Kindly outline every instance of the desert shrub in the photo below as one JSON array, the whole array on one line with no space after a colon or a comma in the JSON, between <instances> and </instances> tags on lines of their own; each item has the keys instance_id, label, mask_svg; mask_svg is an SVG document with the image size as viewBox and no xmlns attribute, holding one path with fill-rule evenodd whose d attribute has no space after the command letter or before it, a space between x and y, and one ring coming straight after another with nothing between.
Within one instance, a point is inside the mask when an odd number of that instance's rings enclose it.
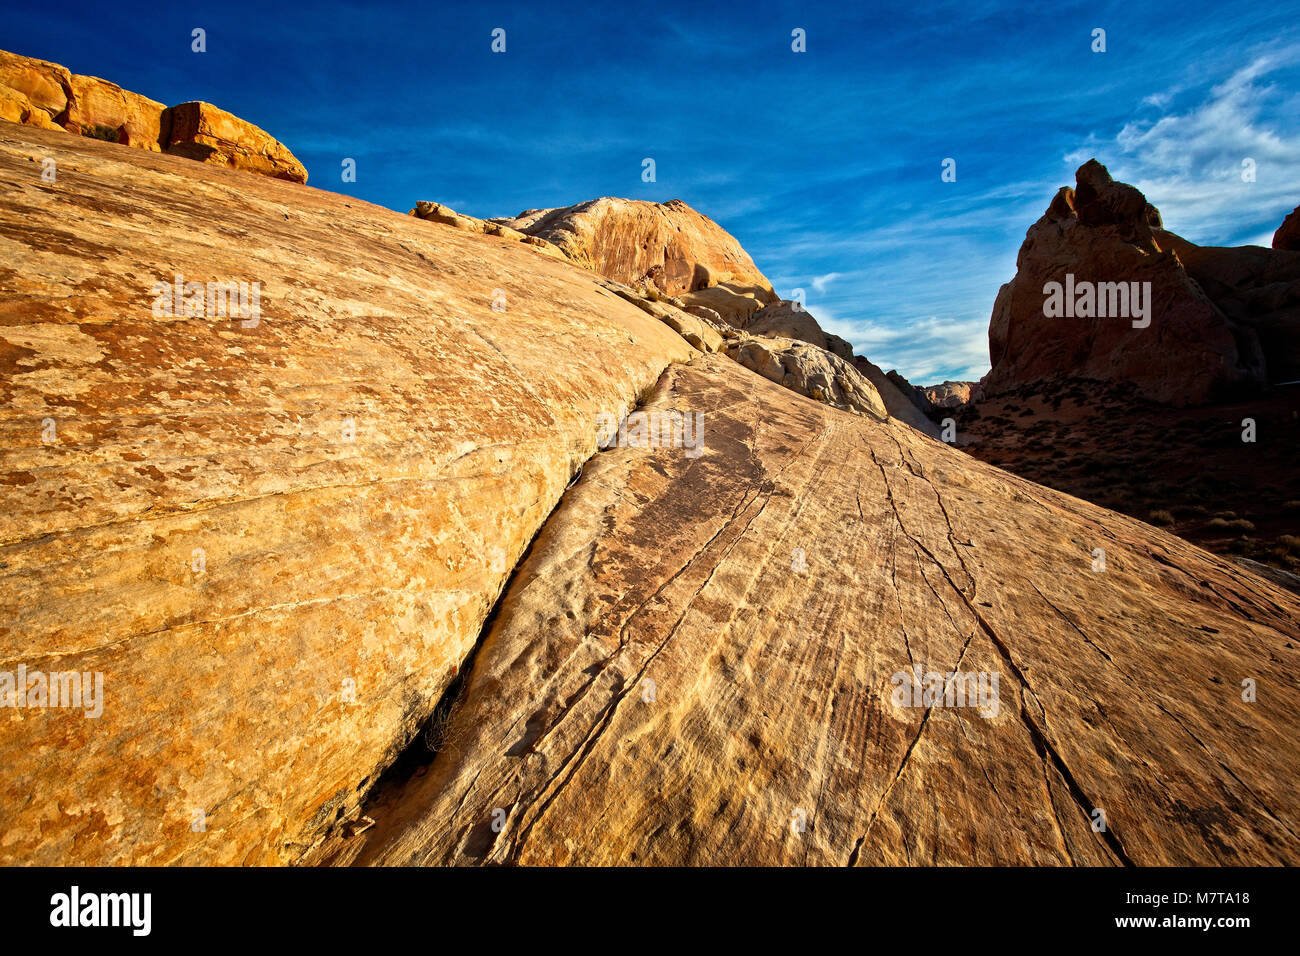
<instances>
[{"instance_id":1,"label":"desert shrub","mask_svg":"<svg viewBox=\"0 0 1300 956\"><path fill-rule=\"evenodd\" d=\"M1212 528L1225 530L1240 531L1244 533L1254 532L1255 526L1251 521L1244 519L1226 519L1222 517L1215 517L1208 522L1208 526Z\"/></svg>"},{"instance_id":2,"label":"desert shrub","mask_svg":"<svg viewBox=\"0 0 1300 956\"><path fill-rule=\"evenodd\" d=\"M118 143L120 139L118 130L110 126L100 124L96 124L83 130L83 135L87 137L109 142Z\"/></svg>"},{"instance_id":3,"label":"desert shrub","mask_svg":"<svg viewBox=\"0 0 1300 956\"><path fill-rule=\"evenodd\" d=\"M1154 525L1161 526L1171 526L1175 523L1175 519L1169 510L1156 510L1149 513L1149 522Z\"/></svg>"}]
</instances>

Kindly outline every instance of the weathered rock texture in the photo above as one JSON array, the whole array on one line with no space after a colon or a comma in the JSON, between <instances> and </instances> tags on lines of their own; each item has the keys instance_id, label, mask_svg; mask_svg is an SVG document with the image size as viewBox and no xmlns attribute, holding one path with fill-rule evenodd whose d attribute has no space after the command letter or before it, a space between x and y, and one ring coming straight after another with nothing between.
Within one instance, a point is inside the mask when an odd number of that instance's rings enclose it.
<instances>
[{"instance_id":1,"label":"weathered rock texture","mask_svg":"<svg viewBox=\"0 0 1300 956\"><path fill-rule=\"evenodd\" d=\"M278 141L256 126L210 104L202 102L189 102L170 108L170 129L167 152L204 162L301 183L306 183L307 173L301 163Z\"/></svg>"},{"instance_id":2,"label":"weathered rock texture","mask_svg":"<svg viewBox=\"0 0 1300 956\"><path fill-rule=\"evenodd\" d=\"M596 277L509 240L440 228L345 197L56 132L0 126L0 174L9 185L0 212L0 435L0 649L1 669L103 672L106 703L97 720L74 710L0 709L0 861L8 863L282 863L294 860L334 823L351 818L368 784L410 740L466 657L508 573L581 464L596 449L597 415L628 410L670 362L698 354L666 326L600 286ZM154 282L172 283L177 272L187 281L259 281L261 319L154 315ZM42 183L40 158L58 162L57 184ZM492 311L496 289L504 293L505 312ZM207 830L191 829L201 810Z\"/></svg>"},{"instance_id":3,"label":"weathered rock texture","mask_svg":"<svg viewBox=\"0 0 1300 956\"><path fill-rule=\"evenodd\" d=\"M96 77L75 75L58 65L0 50L0 119L35 127L64 129L73 133L156 152L163 151L196 160L305 184L308 172L286 147L261 129L208 103L192 102L170 107Z\"/></svg>"},{"instance_id":4,"label":"weathered rock texture","mask_svg":"<svg viewBox=\"0 0 1300 956\"><path fill-rule=\"evenodd\" d=\"M509 587L430 767L375 794L366 809L378 825L326 849L333 862L585 864L1060 864L1295 863L1300 860L1300 802L1291 777L1300 752L1298 598L1166 533L1006 474L902 427L804 402L715 356L670 371L649 408L705 411L705 453L619 448L595 456L544 529ZM998 713L985 719L972 707L896 707L893 676L915 665L925 671L999 674ZM1257 680L1258 700L1243 703L1241 681ZM1106 549L1106 571L1093 572L1093 548Z\"/></svg>"},{"instance_id":5,"label":"weathered rock texture","mask_svg":"<svg viewBox=\"0 0 1300 956\"><path fill-rule=\"evenodd\" d=\"M573 261L638 290L654 289L681 298L687 303L711 308L727 319L749 315L777 299L774 290L738 241L713 221L678 199L663 203L605 197L568 207L525 211L516 217L490 220L555 244Z\"/></svg>"},{"instance_id":6,"label":"weathered rock texture","mask_svg":"<svg viewBox=\"0 0 1300 956\"><path fill-rule=\"evenodd\" d=\"M989 329L992 369L982 384L990 395L1033 382L1072 377L1135 383L1154 400L1175 404L1200 404L1243 389L1256 389L1294 374L1294 346L1281 354L1270 351L1272 342L1300 339L1300 255L1254 248L1242 250L1199 248L1164 230L1159 214L1136 188L1114 181L1094 159L1077 170L1077 188L1062 187L1045 214L1029 231L1018 255L1016 277L1000 289ZM1065 283L1069 273L1077 283L1151 282L1152 303L1149 328L1134 328L1130 317L1045 317L1046 282ZM1208 275L1223 279L1222 288L1201 280Z\"/></svg>"},{"instance_id":7,"label":"weathered rock texture","mask_svg":"<svg viewBox=\"0 0 1300 956\"><path fill-rule=\"evenodd\" d=\"M540 862L870 863L875 862L1300 863L1300 801L1291 779L1300 754L1297 597L1157 530L1005 474L875 414L852 415L780 388L719 354L705 355L597 276L505 237L429 224L340 196L38 128L0 127L0 175L12 186L0 211L0 435L0 669L102 672L106 701L98 719L72 709L3 709L0 861L29 863ZM909 668L999 674L998 711L892 704L892 676ZM641 401L670 421L701 413L703 448L620 446L595 455L602 419ZM154 283L259 281L257 320L169 313ZM441 743L436 762L404 783L393 763L427 727ZM784 342L861 374L823 348L729 330L722 343ZM460 705L445 725L435 704L471 662ZM40 157L57 158L58 183L41 182ZM1258 701L1241 701L1242 679L1258 681ZM1093 572L1093 549L1106 548L1106 571Z\"/></svg>"},{"instance_id":8,"label":"weathered rock texture","mask_svg":"<svg viewBox=\"0 0 1300 956\"><path fill-rule=\"evenodd\" d=\"M833 353L801 341L745 334L726 343L726 354L742 366L787 389L835 408L882 419L888 414L885 404L873 384L851 364Z\"/></svg>"}]
</instances>

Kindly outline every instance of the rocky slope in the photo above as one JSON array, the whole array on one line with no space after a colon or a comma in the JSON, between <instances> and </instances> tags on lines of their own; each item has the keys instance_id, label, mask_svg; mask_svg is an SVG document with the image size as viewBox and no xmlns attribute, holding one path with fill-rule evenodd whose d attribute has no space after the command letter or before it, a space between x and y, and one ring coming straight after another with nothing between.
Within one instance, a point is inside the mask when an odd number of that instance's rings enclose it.
<instances>
[{"instance_id":1,"label":"rocky slope","mask_svg":"<svg viewBox=\"0 0 1300 956\"><path fill-rule=\"evenodd\" d=\"M69 132L156 152L161 151L229 168L239 169L300 183L307 181L307 171L285 146L258 127L210 104L195 101L170 107L99 78L72 74L60 65L0 50L0 119L46 129L65 129Z\"/></svg>"},{"instance_id":2,"label":"rocky slope","mask_svg":"<svg viewBox=\"0 0 1300 956\"><path fill-rule=\"evenodd\" d=\"M1134 187L1113 181L1105 167L1093 160L1078 169L1075 188L1062 187L1042 218L1031 227L1019 252L1016 275L998 294L989 328L992 368L982 383L988 395L1004 392L1035 382L1071 378L1133 383L1151 400L1177 405L1202 404L1298 377L1300 370L1300 254L1282 250L1201 248L1164 229L1159 213ZM1071 301L1069 313L1049 314L1049 283L1056 283ZM1122 300L1120 293L1145 285L1146 316Z\"/></svg>"},{"instance_id":3,"label":"rocky slope","mask_svg":"<svg viewBox=\"0 0 1300 956\"><path fill-rule=\"evenodd\" d=\"M702 303L696 294L741 288L736 285L707 284L693 292L681 290L669 277L690 274L709 284L718 279L702 262L747 262L754 278L771 291L735 238L681 201L657 204L626 200L603 199L558 210L532 210L513 220L484 220L462 214L436 202L420 201L408 214L432 223L533 244L549 255L565 258L608 279L601 285L667 324L702 352L721 352L755 372L799 394L846 411L880 417L891 414L930 434L938 431L904 401L874 365L853 354L850 342L824 332L808 311L785 299L757 309L758 300L745 298L757 311L737 307L725 317ZM664 242L651 229L653 240L645 240L647 219L656 226L666 220L679 235ZM629 242L640 252L638 257L616 252ZM662 251L661 257L648 253L648 245Z\"/></svg>"},{"instance_id":4,"label":"rocky slope","mask_svg":"<svg viewBox=\"0 0 1300 956\"><path fill-rule=\"evenodd\" d=\"M546 526L512 581L430 763L376 791L365 810L376 826L328 845L322 860L370 864L1070 864L1273 863L1300 859L1299 804L1288 775L1297 755L1298 599L1165 533L995 470L904 427L808 404L712 355L669 371L647 408L706 411L707 448L701 457L621 447L596 455ZM895 674L921 672L999 674L998 712L986 717L973 707L897 706ZM1244 676L1267 688L1252 705L1240 699ZM1095 547L1106 549L1106 570L1093 571Z\"/></svg>"},{"instance_id":5,"label":"rocky slope","mask_svg":"<svg viewBox=\"0 0 1300 956\"><path fill-rule=\"evenodd\" d=\"M512 236L439 226L313 189L40 128L0 124L0 333L5 399L0 417L0 656L10 668L104 674L104 713L16 707L1 724L0 860L11 863L485 862L1300 862L1300 804L1289 777L1300 751L1299 598L1161 531L1012 477L878 414L851 414L780 387L722 354L745 334L674 306L659 317L600 276ZM895 701L896 676L913 668L1000 681L983 714L951 693ZM641 421L699 421L701 442L611 440L605 427L641 401ZM214 315L188 283L259 282L258 309ZM691 317L703 352L673 330ZM58 160L57 183L40 179L42 156ZM439 746L432 764L419 767L424 736ZM1242 680L1257 682L1258 699L1242 700Z\"/></svg>"},{"instance_id":6,"label":"rocky slope","mask_svg":"<svg viewBox=\"0 0 1300 956\"><path fill-rule=\"evenodd\" d=\"M3 368L0 546L0 657L12 666L104 673L106 704L98 720L61 710L6 710L0 748L6 772L0 799L0 859L10 863L271 863L292 861L331 823L351 816L365 787L417 730L465 659L507 574L595 444L597 415L626 413L669 362L696 354L675 332L605 289L590 274L509 240L438 229L342 196L55 132L0 123L1 360ZM177 273L187 282L259 281L258 317L154 314L156 281L170 286ZM57 183L42 182L40 159L58 162Z\"/></svg>"}]
</instances>

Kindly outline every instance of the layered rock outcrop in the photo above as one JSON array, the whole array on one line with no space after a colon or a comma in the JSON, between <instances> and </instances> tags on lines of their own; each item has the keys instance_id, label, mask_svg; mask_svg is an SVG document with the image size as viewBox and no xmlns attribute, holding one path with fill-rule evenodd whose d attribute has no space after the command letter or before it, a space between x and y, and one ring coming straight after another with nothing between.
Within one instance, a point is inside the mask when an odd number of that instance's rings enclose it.
<instances>
[{"instance_id":1,"label":"layered rock outcrop","mask_svg":"<svg viewBox=\"0 0 1300 956\"><path fill-rule=\"evenodd\" d=\"M537 250L556 258L567 259L563 252L549 241L525 234L496 222L477 218L460 213L440 203L428 201L418 201L408 214L425 221L449 226L470 232L480 233L527 244Z\"/></svg>"},{"instance_id":2,"label":"layered rock outcrop","mask_svg":"<svg viewBox=\"0 0 1300 956\"><path fill-rule=\"evenodd\" d=\"M210 104L202 102L188 102L171 108L167 152L203 162L301 183L306 183L307 172L300 162L277 140L256 126Z\"/></svg>"},{"instance_id":3,"label":"layered rock outcrop","mask_svg":"<svg viewBox=\"0 0 1300 956\"><path fill-rule=\"evenodd\" d=\"M1300 757L1300 598L1165 533L998 471L876 413L856 415L792 393L719 353L705 354L669 327L680 313L712 329L724 350L758 337L642 296L508 236L429 224L342 196L38 128L0 127L0 172L14 188L0 207L0 391L0 552L0 670L103 675L102 714L42 705L4 710L0 730L0 862L15 863L521 862L526 863L1300 863L1300 804L1290 774ZM604 427L639 404L640 420L693 424L693 443L609 440ZM426 732L439 747L432 765L408 772ZM77 173L42 184L39 156ZM231 314L229 282L259 290ZM913 667L929 688L898 698ZM948 673L974 676L957 702Z\"/></svg>"},{"instance_id":4,"label":"layered rock outcrop","mask_svg":"<svg viewBox=\"0 0 1300 956\"><path fill-rule=\"evenodd\" d=\"M726 343L726 354L738 363L763 377L792 391L838 409L866 415L881 420L888 416L887 409L876 388L853 365L834 353L798 340L746 334Z\"/></svg>"},{"instance_id":5,"label":"layered rock outcrop","mask_svg":"<svg viewBox=\"0 0 1300 956\"><path fill-rule=\"evenodd\" d=\"M209 163L301 183L308 179L305 168L284 145L256 126L208 103L194 102L169 107L103 79L72 74L59 64L0 51L0 118L25 125L64 129L73 133L156 152L162 151Z\"/></svg>"},{"instance_id":6,"label":"layered rock outcrop","mask_svg":"<svg viewBox=\"0 0 1300 956\"><path fill-rule=\"evenodd\" d=\"M69 132L103 138L109 133L119 144L156 151L170 146L174 111L169 111L164 104L126 90L108 81L94 77L73 75L66 119L63 125Z\"/></svg>"},{"instance_id":7,"label":"layered rock outcrop","mask_svg":"<svg viewBox=\"0 0 1300 956\"><path fill-rule=\"evenodd\" d=\"M998 294L989 328L992 369L982 384L989 394L1001 393L1031 382L1070 377L1133 383L1152 399L1173 404L1200 404L1245 389L1256 389L1293 373L1294 350L1279 355L1272 347L1278 340L1298 338L1296 280L1300 280L1300 257L1281 251L1200 249L1164 229L1159 214L1134 187L1114 181L1102 165L1093 160L1078 169L1075 190L1063 186L1042 218L1029 231L1018 255L1016 276ZM1216 286L1209 276L1231 276Z\"/></svg>"},{"instance_id":8,"label":"layered rock outcrop","mask_svg":"<svg viewBox=\"0 0 1300 956\"><path fill-rule=\"evenodd\" d=\"M678 199L663 203L604 197L568 207L528 210L515 217L490 220L554 244L572 261L640 291L654 290L683 299L688 304L708 307L729 321L744 318L777 299L774 289L736 239L712 220Z\"/></svg>"},{"instance_id":9,"label":"layered rock outcrop","mask_svg":"<svg viewBox=\"0 0 1300 956\"><path fill-rule=\"evenodd\" d=\"M430 766L375 793L365 810L376 826L328 845L321 859L366 864L574 864L727 865L1295 863L1300 857L1300 805L1289 772L1300 752L1296 686L1298 598L1168 534L994 469L903 427L807 403L713 355L670 370L646 408L663 413L707 409L705 451L698 459L662 450L618 448L596 455L543 530L504 596ZM942 675L999 675L995 707L951 706L951 691L932 706L902 694L912 669ZM1245 676L1262 690L1252 704L1241 699ZM1106 549L1106 570L1094 571L1093 548Z\"/></svg>"},{"instance_id":10,"label":"layered rock outcrop","mask_svg":"<svg viewBox=\"0 0 1300 956\"><path fill-rule=\"evenodd\" d=\"M412 738L465 660L510 570L597 441L597 417L627 412L669 363L698 354L668 327L601 287L597 277L498 237L440 230L357 200L57 132L0 126L0 169L11 188L0 208L1 364L0 669L103 674L103 712L93 719L74 709L0 709L0 860L9 863L285 863L295 859L332 825L352 819L366 786ZM257 312L212 314L209 283L258 283ZM45 185L37 158L48 156L77 173ZM171 300L173 282L199 282L197 299Z\"/></svg>"}]
</instances>

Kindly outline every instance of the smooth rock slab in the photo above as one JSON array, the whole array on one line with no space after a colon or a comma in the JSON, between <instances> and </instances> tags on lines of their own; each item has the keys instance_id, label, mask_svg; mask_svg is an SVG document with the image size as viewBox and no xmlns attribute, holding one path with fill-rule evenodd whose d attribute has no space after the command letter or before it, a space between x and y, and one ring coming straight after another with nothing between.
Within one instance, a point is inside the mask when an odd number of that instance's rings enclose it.
<instances>
[{"instance_id":1,"label":"smooth rock slab","mask_svg":"<svg viewBox=\"0 0 1300 956\"><path fill-rule=\"evenodd\" d=\"M367 864L1294 864L1300 860L1300 801L1291 779L1300 756L1300 694L1296 690L1300 605L1295 596L1161 531L998 471L892 421L878 422L804 400L715 356L670 371L648 410L704 411L706 452L694 460L675 450L613 449L594 458L545 527L505 595L439 753L427 771L373 795L367 809L378 825L329 847L324 859ZM999 674L999 712L988 719L971 707L895 707L891 677L915 664L925 671ZM1258 700L1242 701L1242 679L1257 681ZM1096 548L1106 549L1105 572L1092 570Z\"/></svg>"},{"instance_id":2,"label":"smooth rock slab","mask_svg":"<svg viewBox=\"0 0 1300 956\"><path fill-rule=\"evenodd\" d=\"M345 196L68 134L0 125L0 364L0 668L103 673L105 710L94 720L73 709L0 709L0 861L11 864L291 863L332 828L353 818L369 783L404 748L459 670L508 574L582 462L595 452L600 413L629 410L669 363L699 354L669 328L598 285L599 277L515 241L439 228ZM260 282L260 319L249 328L238 316L155 314L154 283ZM57 160L56 183L41 180L43 157Z\"/></svg>"}]
</instances>

